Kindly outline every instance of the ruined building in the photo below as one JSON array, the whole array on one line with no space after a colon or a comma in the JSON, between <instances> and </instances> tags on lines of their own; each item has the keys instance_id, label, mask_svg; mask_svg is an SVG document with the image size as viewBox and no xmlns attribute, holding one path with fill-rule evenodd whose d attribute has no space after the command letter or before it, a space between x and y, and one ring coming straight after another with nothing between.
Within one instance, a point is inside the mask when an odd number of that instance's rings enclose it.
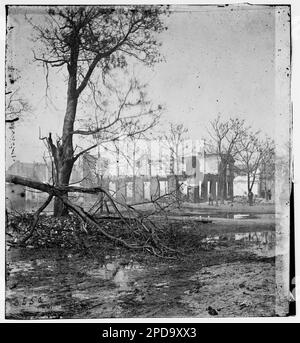
<instances>
[{"instance_id":1,"label":"ruined building","mask_svg":"<svg viewBox=\"0 0 300 343\"><path fill-rule=\"evenodd\" d=\"M192 141L185 141L175 148L163 140L150 141L129 139L131 140L108 144L100 146L94 155L85 154L74 167L70 183L86 187L91 187L100 185L109 190L112 196L119 200L134 203L142 202L175 192L182 200L196 203L208 201L209 193L215 201L221 194L219 179L220 163L217 154L210 154L205 151L205 144L204 140ZM8 210L14 209L21 211L35 210L46 200L47 194L21 186L6 183L6 206ZM7 173L25 177L43 182L52 183L51 165L44 163L25 163L17 161L7 169ZM233 161L226 167L226 172L224 192L224 198L233 199ZM98 195L92 194L78 195L74 201L88 209L97 199ZM53 203L46 209L51 211Z\"/></svg>"},{"instance_id":2,"label":"ruined building","mask_svg":"<svg viewBox=\"0 0 300 343\"><path fill-rule=\"evenodd\" d=\"M220 196L221 192L219 181L220 162L217 154L210 154L205 151L205 140L194 141L190 140L182 142L176 149L163 140L150 141L140 140L121 142L118 146L101 146L95 155L86 155L83 161L83 168L85 177L84 186L93 186L100 184L110 190L111 194L117 198L136 203L177 191L179 191L182 198L187 201L194 202L206 202L210 193L215 201ZM225 185L223 192L225 199L233 199L233 159L226 168Z\"/></svg>"}]
</instances>

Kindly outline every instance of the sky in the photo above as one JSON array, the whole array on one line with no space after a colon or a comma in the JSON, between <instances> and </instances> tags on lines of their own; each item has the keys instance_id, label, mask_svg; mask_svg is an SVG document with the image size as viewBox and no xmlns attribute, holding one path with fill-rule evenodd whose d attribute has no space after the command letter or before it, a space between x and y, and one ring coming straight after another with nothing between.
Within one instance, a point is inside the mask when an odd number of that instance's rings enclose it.
<instances>
[{"instance_id":1,"label":"sky","mask_svg":"<svg viewBox=\"0 0 300 343\"><path fill-rule=\"evenodd\" d=\"M162 127L166 127L168 122L184 124L189 130L190 139L204 138L210 121L219 114L225 121L231 117L239 117L246 120L249 125L273 138L275 134L274 116L275 98L275 8L258 6L239 6L224 8L213 6L186 6L176 8L166 20L167 30L158 37L162 44L161 51L165 61L147 69L143 66L136 65L137 74L148 84L148 96L154 103L163 105L165 109L162 119ZM31 41L32 29L24 19L24 14L19 7L15 14L9 15L9 24L15 26L7 38L11 61L21 72L20 86L32 109L25 119L16 124L16 159L24 161L41 160L41 153L44 149L43 142L39 140L39 134L45 136L51 131L60 135L66 99L65 71L55 69L49 71L50 88L49 98L45 97L46 86L44 69L33 61L32 49L38 45ZM32 7L36 20L39 15L37 9ZM7 165L13 162L7 153Z\"/></svg>"},{"instance_id":2,"label":"sky","mask_svg":"<svg viewBox=\"0 0 300 343\"><path fill-rule=\"evenodd\" d=\"M205 134L205 127L212 118L219 114L225 119L234 116L244 118L252 125L263 130L272 136L273 128L269 126L272 119L274 108L275 75L274 70L274 10L251 9L245 10L226 10L214 7L191 11L175 13L170 19L162 50L167 59L167 63L157 66L157 71L152 84L154 93L161 101L165 100L168 111L168 118L172 121L183 121L190 131L192 138Z\"/></svg>"}]
</instances>

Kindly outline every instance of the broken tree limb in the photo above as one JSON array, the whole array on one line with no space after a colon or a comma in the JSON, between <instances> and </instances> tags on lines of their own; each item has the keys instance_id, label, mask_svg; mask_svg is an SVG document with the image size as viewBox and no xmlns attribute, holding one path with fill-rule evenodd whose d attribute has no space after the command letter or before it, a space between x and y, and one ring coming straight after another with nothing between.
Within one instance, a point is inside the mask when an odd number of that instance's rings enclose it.
<instances>
[{"instance_id":1,"label":"broken tree limb","mask_svg":"<svg viewBox=\"0 0 300 343\"><path fill-rule=\"evenodd\" d=\"M158 230L154 224L148 218L146 222L142 214L131 206L114 199L109 192L102 187L95 187L87 188L75 186L57 186L48 184L22 177L8 174L6 177L6 182L25 186L50 194L47 200L36 213L36 219L30 233L32 234L37 224L39 214L50 202L54 196L58 198L75 214L92 227L96 228L99 233L108 239L114 242L124 246L129 249L133 249L146 250L159 257L172 258L164 254L175 250L166 247L160 240L157 234ZM108 233L96 220L92 215L88 213L81 207L70 200L66 194L73 193L71 192L94 194L101 192L106 196L114 208L117 214L123 222L130 232L134 232L139 242L132 244L121 238ZM117 205L122 206L127 212L129 216L129 221L120 210Z\"/></svg>"},{"instance_id":2,"label":"broken tree limb","mask_svg":"<svg viewBox=\"0 0 300 343\"><path fill-rule=\"evenodd\" d=\"M51 190L51 186L47 184L36 181L23 177L7 174L6 177L5 181L11 183L25 186L48 193L52 193Z\"/></svg>"},{"instance_id":3,"label":"broken tree limb","mask_svg":"<svg viewBox=\"0 0 300 343\"><path fill-rule=\"evenodd\" d=\"M11 123L15 122L19 120L19 117L16 117L12 119L5 119L5 123Z\"/></svg>"},{"instance_id":4,"label":"broken tree limb","mask_svg":"<svg viewBox=\"0 0 300 343\"><path fill-rule=\"evenodd\" d=\"M69 201L67 197L63 196L60 196L61 200L70 208L72 212L78 215L89 224L92 226L96 227L99 232L103 235L111 240L112 240L123 245L128 248L135 249L143 249L149 247L147 246L138 246L129 244L122 239L111 235L102 229L98 223L90 216L84 210L84 209L79 206L74 204L70 201Z\"/></svg>"},{"instance_id":5,"label":"broken tree limb","mask_svg":"<svg viewBox=\"0 0 300 343\"><path fill-rule=\"evenodd\" d=\"M40 215L49 204L51 201L53 197L53 195L49 195L47 199L42 205L34 214L34 219L29 232L22 240L21 238L20 245L23 245L32 235L36 227L39 220L39 217Z\"/></svg>"}]
</instances>

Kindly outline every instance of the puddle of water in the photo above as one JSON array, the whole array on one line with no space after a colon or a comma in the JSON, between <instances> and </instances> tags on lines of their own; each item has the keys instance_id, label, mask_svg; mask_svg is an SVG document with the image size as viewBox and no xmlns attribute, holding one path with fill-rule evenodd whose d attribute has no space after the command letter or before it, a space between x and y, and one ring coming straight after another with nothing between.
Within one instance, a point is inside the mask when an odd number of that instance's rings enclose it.
<instances>
[{"instance_id":1,"label":"puddle of water","mask_svg":"<svg viewBox=\"0 0 300 343\"><path fill-rule=\"evenodd\" d=\"M275 244L276 242L276 232L272 231L259 231L257 232L233 233L228 233L220 235L210 236L206 237L202 239L202 242L216 242L224 240L233 241L253 242L263 244Z\"/></svg>"},{"instance_id":2,"label":"puddle of water","mask_svg":"<svg viewBox=\"0 0 300 343\"><path fill-rule=\"evenodd\" d=\"M201 213L200 218L216 218L233 219L256 219L260 217L257 215L252 214L234 213L221 213L215 212L217 213L210 213L202 214Z\"/></svg>"},{"instance_id":3,"label":"puddle of water","mask_svg":"<svg viewBox=\"0 0 300 343\"><path fill-rule=\"evenodd\" d=\"M192 297L194 293L189 290L189 281L187 282L186 274L189 269L190 265L175 274L174 279L168 279L172 274L160 273L161 266L151 269L129 259L112 256L107 256L100 262L90 257L67 253L60 250L36 251L21 249L11 249L7 254L6 312L7 318L106 318L130 316L137 311L144 311L143 306L154 315L149 309L155 304L157 312L162 308L160 304L167 295L178 294L173 306L166 302L164 306L165 310L174 306L183 295ZM203 239L203 243L221 243L227 241L244 242L237 249L245 250L266 256L274 254L276 239L276 232L268 231L256 232L221 234L209 236ZM206 290L204 282L214 282L210 275L204 275L202 270L201 283L196 285L197 295ZM225 274L225 281L231 283L232 276ZM144 293L148 296L147 300L144 304ZM233 271L239 273L234 266ZM150 281L145 285L145 279ZM130 312L130 308L134 308L133 312ZM211 292L208 287L206 292ZM242 273L242 277L247 277Z\"/></svg>"},{"instance_id":4,"label":"puddle of water","mask_svg":"<svg viewBox=\"0 0 300 343\"><path fill-rule=\"evenodd\" d=\"M233 233L212 236L208 236L202 239L201 242L210 244L211 243L219 243L223 241L236 241L245 243L247 246L252 245L254 251L262 255L271 256L275 256L275 246L278 239L275 231L261 231L257 232Z\"/></svg>"},{"instance_id":5,"label":"puddle of water","mask_svg":"<svg viewBox=\"0 0 300 343\"><path fill-rule=\"evenodd\" d=\"M214 218L235 219L275 219L275 214L273 213L244 213L228 212L216 211L212 212L206 211L202 211L198 209L190 209L188 210L183 212L179 215L186 216L197 216L201 218Z\"/></svg>"}]
</instances>

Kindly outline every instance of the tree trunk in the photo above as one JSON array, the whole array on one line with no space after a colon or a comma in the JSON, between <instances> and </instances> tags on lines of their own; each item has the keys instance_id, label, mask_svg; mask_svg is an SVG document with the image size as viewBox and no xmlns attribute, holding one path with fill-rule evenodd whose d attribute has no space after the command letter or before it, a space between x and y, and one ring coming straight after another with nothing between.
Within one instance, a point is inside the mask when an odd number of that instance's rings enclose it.
<instances>
[{"instance_id":1,"label":"tree trunk","mask_svg":"<svg viewBox=\"0 0 300 343\"><path fill-rule=\"evenodd\" d=\"M75 160L74 159L73 139L74 123L76 114L78 99L76 92L76 74L74 71L70 73L68 85L67 102L67 106L65 115L64 119L62 139L62 143L57 142L57 147L55 150L55 154L54 158L56 167L56 186L68 186L69 184L71 175ZM68 214L68 208L64 204L61 199L55 196L54 203L54 216L57 217L64 216Z\"/></svg>"},{"instance_id":2,"label":"tree trunk","mask_svg":"<svg viewBox=\"0 0 300 343\"><path fill-rule=\"evenodd\" d=\"M133 173L132 184L132 196L133 194L132 200L134 204L136 201L136 143L134 140L133 147L133 170L132 168Z\"/></svg>"},{"instance_id":3,"label":"tree trunk","mask_svg":"<svg viewBox=\"0 0 300 343\"><path fill-rule=\"evenodd\" d=\"M58 171L58 179L57 186L68 186L69 184L71 174L74 163L73 162L69 163L63 162L61 167ZM68 213L68 209L64 204L60 198L56 197L54 199L54 215L55 217L66 216ZM65 196L69 195L66 192Z\"/></svg>"},{"instance_id":4,"label":"tree trunk","mask_svg":"<svg viewBox=\"0 0 300 343\"><path fill-rule=\"evenodd\" d=\"M223 204L226 196L226 163L223 161L221 161L219 170L218 181L218 195L220 198L220 203Z\"/></svg>"},{"instance_id":5,"label":"tree trunk","mask_svg":"<svg viewBox=\"0 0 300 343\"><path fill-rule=\"evenodd\" d=\"M247 175L247 181L248 197L248 202L251 207L252 205L252 200L253 198L251 194L252 190L252 188L250 182L250 177L248 173Z\"/></svg>"}]
</instances>

